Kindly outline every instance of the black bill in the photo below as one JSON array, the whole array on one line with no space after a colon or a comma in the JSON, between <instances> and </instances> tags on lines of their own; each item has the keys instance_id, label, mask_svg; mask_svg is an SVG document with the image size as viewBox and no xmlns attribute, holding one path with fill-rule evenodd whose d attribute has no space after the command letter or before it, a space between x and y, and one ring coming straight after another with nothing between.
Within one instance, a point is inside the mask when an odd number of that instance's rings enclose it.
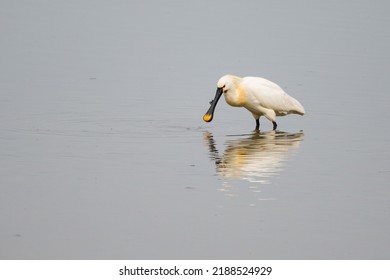
<instances>
[{"instance_id":1,"label":"black bill","mask_svg":"<svg viewBox=\"0 0 390 280\"><path fill-rule=\"evenodd\" d=\"M215 108L223 92L223 89L221 88L217 88L216 95L215 93L215 97L210 103L210 107L204 116L203 119L205 122L210 122L212 121Z\"/></svg>"}]
</instances>

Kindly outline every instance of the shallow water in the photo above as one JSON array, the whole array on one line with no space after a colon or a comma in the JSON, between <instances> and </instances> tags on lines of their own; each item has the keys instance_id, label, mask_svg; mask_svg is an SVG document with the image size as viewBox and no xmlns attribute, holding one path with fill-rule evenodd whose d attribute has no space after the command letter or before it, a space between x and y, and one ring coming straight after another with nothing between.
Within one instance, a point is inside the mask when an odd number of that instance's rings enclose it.
<instances>
[{"instance_id":1,"label":"shallow water","mask_svg":"<svg viewBox=\"0 0 390 280\"><path fill-rule=\"evenodd\" d=\"M241 3L198 1L193 2L169 1L162 5L143 1L114 3L69 1L58 3L8 1L1 12L0 123L0 259L364 259L390 259L390 159L390 129L386 123L390 102L387 72L390 59L389 6L387 2L350 1L263 3L252 1ZM248 111L228 106L222 99L218 105L213 122L204 124L202 117L214 95L217 79L227 73L243 76L263 76L276 82L305 106L307 114L303 117L293 115L278 119L278 132L271 131L272 123L261 118L261 133L254 132L255 122Z\"/></svg>"}]
</instances>

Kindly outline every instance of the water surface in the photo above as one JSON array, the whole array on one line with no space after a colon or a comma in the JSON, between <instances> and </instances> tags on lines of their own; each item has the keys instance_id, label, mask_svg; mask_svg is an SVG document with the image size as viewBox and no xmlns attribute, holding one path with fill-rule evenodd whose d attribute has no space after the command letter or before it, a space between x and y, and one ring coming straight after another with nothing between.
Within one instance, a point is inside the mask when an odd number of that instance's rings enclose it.
<instances>
[{"instance_id":1,"label":"water surface","mask_svg":"<svg viewBox=\"0 0 390 280\"><path fill-rule=\"evenodd\" d=\"M171 1L163 3L139 1L107 3L103 1L84 2L6 1L0 13L0 30L2 37L0 48L0 176L0 258L5 259L388 259L390 255L390 160L390 129L386 122L390 103L387 75L390 61L389 4L384 1L271 2ZM255 122L248 111L228 106L223 100L218 104L213 122L204 124L202 118L214 94L218 77L228 73L243 76L262 76L277 83L305 106L307 115L279 118L276 133L267 119L261 119L261 132L254 132Z\"/></svg>"}]
</instances>

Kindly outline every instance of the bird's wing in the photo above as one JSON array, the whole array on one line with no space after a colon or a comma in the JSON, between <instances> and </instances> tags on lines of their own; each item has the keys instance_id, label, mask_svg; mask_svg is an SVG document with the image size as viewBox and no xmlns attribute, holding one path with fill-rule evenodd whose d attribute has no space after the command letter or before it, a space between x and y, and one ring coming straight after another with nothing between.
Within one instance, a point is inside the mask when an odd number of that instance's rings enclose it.
<instances>
[{"instance_id":1,"label":"bird's wing","mask_svg":"<svg viewBox=\"0 0 390 280\"><path fill-rule=\"evenodd\" d=\"M248 93L252 99L256 100L259 105L265 108L271 109L280 114L287 114L292 111L295 111L299 113L304 113L303 107L297 100L285 93L281 87L274 83L266 79L260 78L251 78L246 81L246 86Z\"/></svg>"}]
</instances>

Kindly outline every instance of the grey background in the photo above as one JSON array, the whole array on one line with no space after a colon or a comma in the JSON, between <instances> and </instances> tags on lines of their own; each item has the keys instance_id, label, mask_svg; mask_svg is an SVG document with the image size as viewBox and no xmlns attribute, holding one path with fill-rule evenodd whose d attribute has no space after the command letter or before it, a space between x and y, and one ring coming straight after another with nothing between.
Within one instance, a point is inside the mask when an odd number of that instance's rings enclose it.
<instances>
[{"instance_id":1,"label":"grey background","mask_svg":"<svg viewBox=\"0 0 390 280\"><path fill-rule=\"evenodd\" d=\"M388 81L390 38L389 4L385 1L24 1L2 1L0 14L0 259L388 259L390 255L390 223L389 182L390 176L389 85ZM278 119L278 133L272 133L269 121L261 119L262 133L253 135L254 119L246 110L229 107L223 100L218 104L213 122L205 124L201 119L214 95L217 79L227 73L243 76L262 76L277 83L306 107L306 116L290 116Z\"/></svg>"}]
</instances>

